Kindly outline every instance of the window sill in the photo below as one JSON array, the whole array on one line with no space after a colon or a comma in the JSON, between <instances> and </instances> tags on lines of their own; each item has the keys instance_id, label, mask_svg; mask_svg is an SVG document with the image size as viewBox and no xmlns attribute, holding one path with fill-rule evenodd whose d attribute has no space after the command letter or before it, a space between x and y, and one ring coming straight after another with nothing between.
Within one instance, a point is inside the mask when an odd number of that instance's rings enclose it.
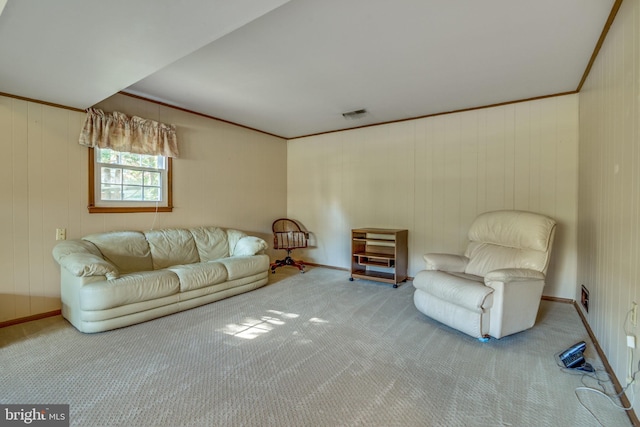
<instances>
[{"instance_id":1,"label":"window sill","mask_svg":"<svg viewBox=\"0 0 640 427\"><path fill-rule=\"evenodd\" d=\"M163 207L104 207L88 206L89 213L127 213L150 212L152 213L157 212L172 212L173 206Z\"/></svg>"}]
</instances>

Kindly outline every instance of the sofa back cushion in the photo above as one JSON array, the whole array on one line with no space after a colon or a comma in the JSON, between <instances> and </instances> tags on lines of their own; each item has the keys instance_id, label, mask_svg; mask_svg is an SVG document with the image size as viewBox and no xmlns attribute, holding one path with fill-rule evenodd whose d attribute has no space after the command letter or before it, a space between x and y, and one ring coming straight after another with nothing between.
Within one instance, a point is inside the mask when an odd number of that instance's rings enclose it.
<instances>
[{"instance_id":1,"label":"sofa back cushion","mask_svg":"<svg viewBox=\"0 0 640 427\"><path fill-rule=\"evenodd\" d=\"M470 228L468 235L470 242L465 254L469 259L465 273L484 277L489 272L497 269L514 268L526 268L546 273L549 261L555 230L556 221L543 215L521 211L493 211L479 215Z\"/></svg>"},{"instance_id":2,"label":"sofa back cushion","mask_svg":"<svg viewBox=\"0 0 640 427\"><path fill-rule=\"evenodd\" d=\"M157 270L175 265L190 264L201 261L194 240L189 230L181 228L173 228L169 229L144 231L151 250L151 257L153 261L153 269Z\"/></svg>"},{"instance_id":3,"label":"sofa back cushion","mask_svg":"<svg viewBox=\"0 0 640 427\"><path fill-rule=\"evenodd\" d=\"M153 265L153 269L157 270L171 266L194 263L200 261L194 238L190 231L186 229L165 229L163 230L151 230L144 233L149 244Z\"/></svg>"},{"instance_id":4,"label":"sofa back cushion","mask_svg":"<svg viewBox=\"0 0 640 427\"><path fill-rule=\"evenodd\" d=\"M200 261L205 262L212 261L229 256L229 244L226 231L217 227L209 226L211 227L200 227L189 229L192 235L199 255Z\"/></svg>"},{"instance_id":5,"label":"sofa back cushion","mask_svg":"<svg viewBox=\"0 0 640 427\"><path fill-rule=\"evenodd\" d=\"M144 234L136 231L116 231L89 235L81 239L93 243L100 251L105 259L115 265L118 270L121 274L143 271L149 271L153 270L153 266L150 249Z\"/></svg>"}]
</instances>

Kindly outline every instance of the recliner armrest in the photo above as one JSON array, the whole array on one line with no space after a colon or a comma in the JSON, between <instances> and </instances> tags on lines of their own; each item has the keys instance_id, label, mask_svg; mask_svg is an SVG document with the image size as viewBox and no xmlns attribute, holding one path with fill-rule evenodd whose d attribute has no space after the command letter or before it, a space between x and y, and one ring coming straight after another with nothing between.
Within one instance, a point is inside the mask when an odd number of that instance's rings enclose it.
<instances>
[{"instance_id":1,"label":"recliner armrest","mask_svg":"<svg viewBox=\"0 0 640 427\"><path fill-rule=\"evenodd\" d=\"M501 282L505 283L518 281L545 280L545 275L539 271L528 269L523 269L509 268L507 269L500 269L489 272L485 277L484 280L487 285L491 282Z\"/></svg>"},{"instance_id":2,"label":"recliner armrest","mask_svg":"<svg viewBox=\"0 0 640 427\"><path fill-rule=\"evenodd\" d=\"M489 334L493 337L498 338L528 329L535 324L537 314L545 282L545 275L539 271L528 269L510 268L506 269L498 269L487 273L484 279L486 287L493 289L494 304L491 310L491 321L489 327Z\"/></svg>"},{"instance_id":3,"label":"recliner armrest","mask_svg":"<svg viewBox=\"0 0 640 427\"><path fill-rule=\"evenodd\" d=\"M452 254L434 253L429 253L424 255L424 259L426 263L426 270L436 270L450 272L463 273L470 259L465 256Z\"/></svg>"}]
</instances>

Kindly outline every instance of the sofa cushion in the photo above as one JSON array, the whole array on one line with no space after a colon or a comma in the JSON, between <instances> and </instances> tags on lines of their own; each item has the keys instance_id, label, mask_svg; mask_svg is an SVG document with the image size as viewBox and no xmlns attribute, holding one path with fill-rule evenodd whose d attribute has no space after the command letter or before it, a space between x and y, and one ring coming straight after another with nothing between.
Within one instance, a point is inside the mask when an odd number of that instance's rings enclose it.
<instances>
[{"instance_id":1,"label":"sofa cushion","mask_svg":"<svg viewBox=\"0 0 640 427\"><path fill-rule=\"evenodd\" d=\"M198 227L190 229L190 231L194 239L199 256L201 262L205 262L212 261L229 256L229 244L226 230L216 227Z\"/></svg>"},{"instance_id":2,"label":"sofa cushion","mask_svg":"<svg viewBox=\"0 0 640 427\"><path fill-rule=\"evenodd\" d=\"M151 271L153 267L149 245L143 233L135 231L115 231L90 235L82 238L82 240L88 241L94 244L100 251L105 259L117 267L120 274L124 274L142 271Z\"/></svg>"},{"instance_id":3,"label":"sofa cushion","mask_svg":"<svg viewBox=\"0 0 640 427\"><path fill-rule=\"evenodd\" d=\"M270 261L269 256L262 254L261 255L249 256L236 256L218 260L226 267L228 274L228 280L234 280L267 271L269 267Z\"/></svg>"},{"instance_id":4,"label":"sofa cushion","mask_svg":"<svg viewBox=\"0 0 640 427\"><path fill-rule=\"evenodd\" d=\"M167 270L159 270L127 274L112 280L99 281L86 284L80 288L79 293L80 309L85 310L103 310L125 305L159 298L178 293L180 285L178 277L175 273Z\"/></svg>"},{"instance_id":5,"label":"sofa cushion","mask_svg":"<svg viewBox=\"0 0 640 427\"><path fill-rule=\"evenodd\" d=\"M166 229L162 230L152 230L144 233L149 243L153 264L153 269L157 270L176 265L189 264L199 262L199 255L192 235L190 231L186 229Z\"/></svg>"},{"instance_id":6,"label":"sofa cushion","mask_svg":"<svg viewBox=\"0 0 640 427\"><path fill-rule=\"evenodd\" d=\"M228 278L227 270L224 265L218 262L202 262L198 263L168 267L167 269L175 273L180 278L180 291L182 292L209 286L224 282Z\"/></svg>"}]
</instances>

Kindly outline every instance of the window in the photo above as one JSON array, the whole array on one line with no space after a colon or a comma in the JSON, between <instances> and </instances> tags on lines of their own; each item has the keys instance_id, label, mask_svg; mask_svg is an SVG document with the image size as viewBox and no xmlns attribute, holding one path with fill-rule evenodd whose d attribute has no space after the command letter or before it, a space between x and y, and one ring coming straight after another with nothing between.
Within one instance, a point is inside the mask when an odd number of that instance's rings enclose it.
<instances>
[{"instance_id":1,"label":"window","mask_svg":"<svg viewBox=\"0 0 640 427\"><path fill-rule=\"evenodd\" d=\"M89 213L154 212L172 212L171 171L171 158L159 155L148 155L114 151L110 149L93 148L89 150Z\"/></svg>"}]
</instances>

